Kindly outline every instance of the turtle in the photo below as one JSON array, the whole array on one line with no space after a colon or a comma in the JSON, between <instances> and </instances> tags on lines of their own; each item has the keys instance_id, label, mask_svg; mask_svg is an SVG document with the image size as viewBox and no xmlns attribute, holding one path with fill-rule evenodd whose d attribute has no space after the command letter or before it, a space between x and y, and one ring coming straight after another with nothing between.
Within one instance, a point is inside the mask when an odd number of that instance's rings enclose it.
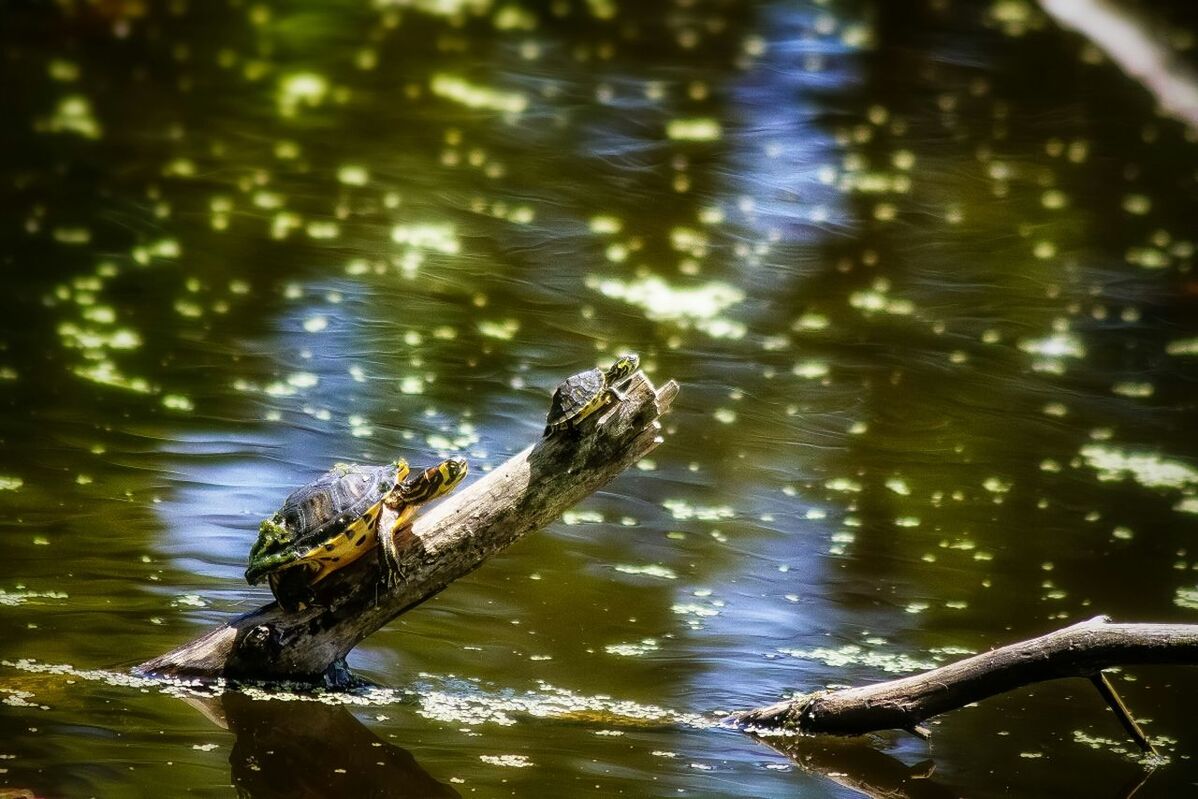
<instances>
[{"instance_id":1,"label":"turtle","mask_svg":"<svg viewBox=\"0 0 1198 799\"><path fill-rule=\"evenodd\" d=\"M381 542L385 576L389 583L398 575L398 558L393 534L408 522L418 506L452 490L467 473L466 460L453 457L406 480L410 470L405 460L382 466L366 466L341 463L287 497L279 511L261 523L245 575L251 585L267 579L276 597L285 610L296 610L311 601L313 585L357 559ZM384 503L398 514L387 533L380 537L378 526Z\"/></svg>"},{"instance_id":2,"label":"turtle","mask_svg":"<svg viewBox=\"0 0 1198 799\"><path fill-rule=\"evenodd\" d=\"M587 417L601 408L612 398L621 400L625 397L617 388L618 384L630 377L639 367L639 357L636 353L623 354L607 369L594 368L571 376L559 385L553 395L544 436L557 431L575 428Z\"/></svg>"}]
</instances>

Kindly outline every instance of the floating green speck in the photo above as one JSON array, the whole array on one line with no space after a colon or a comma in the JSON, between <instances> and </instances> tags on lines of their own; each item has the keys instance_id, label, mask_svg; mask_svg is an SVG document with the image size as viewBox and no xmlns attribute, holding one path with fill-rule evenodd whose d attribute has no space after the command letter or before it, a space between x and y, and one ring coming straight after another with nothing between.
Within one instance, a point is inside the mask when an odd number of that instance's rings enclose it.
<instances>
[{"instance_id":1,"label":"floating green speck","mask_svg":"<svg viewBox=\"0 0 1198 799\"><path fill-rule=\"evenodd\" d=\"M102 134L102 129L92 113L90 101L82 95L71 95L61 99L53 115L48 122L48 129L52 132L73 133L89 139L99 139Z\"/></svg>"},{"instance_id":2,"label":"floating green speck","mask_svg":"<svg viewBox=\"0 0 1198 799\"><path fill-rule=\"evenodd\" d=\"M1180 607L1190 610L1198 610L1198 586L1191 588L1178 588L1175 594L1174 604Z\"/></svg>"},{"instance_id":3,"label":"floating green speck","mask_svg":"<svg viewBox=\"0 0 1198 799\"><path fill-rule=\"evenodd\" d=\"M162 404L169 409L187 412L194 410L194 406L192 402L188 397L178 394L165 394L162 399Z\"/></svg>"},{"instance_id":4,"label":"floating green speck","mask_svg":"<svg viewBox=\"0 0 1198 799\"><path fill-rule=\"evenodd\" d=\"M278 86L277 103L280 114L285 117L294 117L301 107L317 107L323 102L329 90L328 80L322 75L310 72L289 74L281 79Z\"/></svg>"},{"instance_id":5,"label":"floating green speck","mask_svg":"<svg viewBox=\"0 0 1198 799\"><path fill-rule=\"evenodd\" d=\"M1193 338L1189 339L1181 339L1170 342L1166 347L1167 354L1172 355L1198 355L1198 338Z\"/></svg>"},{"instance_id":6,"label":"floating green speck","mask_svg":"<svg viewBox=\"0 0 1198 799\"><path fill-rule=\"evenodd\" d=\"M670 568L656 564L638 565L618 564L614 567L616 571L627 574L651 576L669 580L677 579L676 573Z\"/></svg>"},{"instance_id":7,"label":"floating green speck","mask_svg":"<svg viewBox=\"0 0 1198 799\"><path fill-rule=\"evenodd\" d=\"M459 253L461 248L454 226L449 224L429 224L397 225L392 229L391 236L393 242L415 248L453 255Z\"/></svg>"},{"instance_id":8,"label":"floating green speck","mask_svg":"<svg viewBox=\"0 0 1198 799\"><path fill-rule=\"evenodd\" d=\"M432 77L430 87L433 94L471 108L477 108L516 114L523 112L528 107L528 98L517 92L505 92L470 82L460 77L444 73L437 73Z\"/></svg>"},{"instance_id":9,"label":"floating green speck","mask_svg":"<svg viewBox=\"0 0 1198 799\"><path fill-rule=\"evenodd\" d=\"M481 334L488 337L503 340L511 340L521 328L518 320L513 319L495 320L483 320L478 323L478 328Z\"/></svg>"},{"instance_id":10,"label":"floating green speck","mask_svg":"<svg viewBox=\"0 0 1198 799\"><path fill-rule=\"evenodd\" d=\"M670 499L663 502L663 506L669 511L676 520L691 520L712 521L733 518L736 514L731 506L699 506L693 505L683 500Z\"/></svg>"},{"instance_id":11,"label":"floating green speck","mask_svg":"<svg viewBox=\"0 0 1198 799\"><path fill-rule=\"evenodd\" d=\"M365 186L369 181L369 172L365 167L358 165L344 165L339 168L337 175L338 181L344 185L359 186Z\"/></svg>"},{"instance_id":12,"label":"floating green speck","mask_svg":"<svg viewBox=\"0 0 1198 799\"><path fill-rule=\"evenodd\" d=\"M639 642L609 645L605 646L605 651L609 654L626 657L633 657L642 656L652 652L656 651L660 648L656 639L650 638L646 638Z\"/></svg>"},{"instance_id":13,"label":"floating green speck","mask_svg":"<svg viewBox=\"0 0 1198 799\"><path fill-rule=\"evenodd\" d=\"M666 133L669 139L683 141L718 141L722 136L722 129L718 121L709 118L672 119L667 125Z\"/></svg>"}]
</instances>

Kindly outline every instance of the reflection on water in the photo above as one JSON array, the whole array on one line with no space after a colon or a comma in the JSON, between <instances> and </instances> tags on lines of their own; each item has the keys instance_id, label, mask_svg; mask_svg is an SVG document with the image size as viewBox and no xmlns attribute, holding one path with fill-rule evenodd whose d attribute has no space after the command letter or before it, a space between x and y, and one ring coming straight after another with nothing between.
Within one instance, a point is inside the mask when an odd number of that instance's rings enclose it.
<instances>
[{"instance_id":1,"label":"reflection on water","mask_svg":"<svg viewBox=\"0 0 1198 799\"><path fill-rule=\"evenodd\" d=\"M164 783L212 794L370 779L372 762L410 775L393 783L468 794L676 793L775 796L843 791L820 773L854 770L843 753L809 772L755 741L698 722L799 689L872 680L1105 612L1122 619L1193 620L1198 603L1194 400L1198 289L1193 278L1196 140L1116 65L1027 0L976 3L808 2L428 2L200 4L177 0L23 7L6 13L0 83L6 102L0 309L0 494L6 567L0 578L0 657L114 670L158 653L266 597L240 580L258 519L335 460L432 462L454 453L487 470L540 435L549 391L563 376L635 349L652 375L682 383L663 448L607 489L364 643L353 664L367 677L421 699L358 717L286 703L246 707L224 732L170 695L6 666L0 676L0 788L50 795L141 795ZM935 783L969 795L1037 792L1084 796L1139 778L1135 754L1085 685L1016 692L941 720L930 746L900 734L874 741L892 760L936 763ZM1135 669L1118 686L1171 760L1139 792L1164 796L1194 782L1191 677L1165 669ZM1159 3L1171 59L1193 66L1193 10ZM245 752L252 740L320 771L253 772ZM620 703L662 711L652 725L618 721ZM511 706L510 722L465 723L462 715ZM579 712L559 724L536 714L555 702Z\"/></svg>"},{"instance_id":2,"label":"reflection on water","mask_svg":"<svg viewBox=\"0 0 1198 799\"><path fill-rule=\"evenodd\" d=\"M254 700L235 692L224 694L218 708L235 739L229 757L233 785L241 797L326 797L335 795L377 797L457 797L461 794L427 774L408 751L382 740L352 716L345 707L308 702L290 703Z\"/></svg>"}]
</instances>

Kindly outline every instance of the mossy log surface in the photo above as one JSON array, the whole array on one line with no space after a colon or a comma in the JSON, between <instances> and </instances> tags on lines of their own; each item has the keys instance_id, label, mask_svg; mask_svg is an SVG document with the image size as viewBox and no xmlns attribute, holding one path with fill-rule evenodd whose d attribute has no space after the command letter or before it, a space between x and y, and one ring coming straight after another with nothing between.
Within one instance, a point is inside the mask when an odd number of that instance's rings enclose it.
<instances>
[{"instance_id":1,"label":"mossy log surface","mask_svg":"<svg viewBox=\"0 0 1198 799\"><path fill-rule=\"evenodd\" d=\"M183 678L224 678L249 681L289 680L343 687L354 682L345 662L346 655L361 641L399 615L415 607L525 535L543 527L652 451L662 441L659 417L667 412L679 386L671 380L658 390L641 371L630 377L620 400L586 420L578 431L558 433L540 440L422 514L400 537L402 581L390 587L382 585L378 559L365 556L320 583L320 604L289 614L273 602L237 617L178 648L146 662L134 669L141 674ZM380 520L381 529L388 529L392 511L385 511Z\"/></svg>"}]
</instances>

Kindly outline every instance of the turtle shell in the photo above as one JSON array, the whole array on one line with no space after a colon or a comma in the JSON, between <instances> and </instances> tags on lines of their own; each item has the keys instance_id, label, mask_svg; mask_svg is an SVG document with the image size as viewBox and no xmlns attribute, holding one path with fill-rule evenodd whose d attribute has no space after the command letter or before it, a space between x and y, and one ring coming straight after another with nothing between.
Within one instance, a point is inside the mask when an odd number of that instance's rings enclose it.
<instances>
[{"instance_id":1,"label":"turtle shell","mask_svg":"<svg viewBox=\"0 0 1198 799\"><path fill-rule=\"evenodd\" d=\"M606 387L606 378L603 370L596 368L570 376L558 386L553 396L547 422L551 426L558 425L571 421L598 398Z\"/></svg>"},{"instance_id":2,"label":"turtle shell","mask_svg":"<svg viewBox=\"0 0 1198 799\"><path fill-rule=\"evenodd\" d=\"M386 493L395 487L396 469L394 465L370 466L338 464L334 468L288 495L275 518L296 536L297 541L323 538L359 518L370 508L380 502Z\"/></svg>"}]
</instances>

